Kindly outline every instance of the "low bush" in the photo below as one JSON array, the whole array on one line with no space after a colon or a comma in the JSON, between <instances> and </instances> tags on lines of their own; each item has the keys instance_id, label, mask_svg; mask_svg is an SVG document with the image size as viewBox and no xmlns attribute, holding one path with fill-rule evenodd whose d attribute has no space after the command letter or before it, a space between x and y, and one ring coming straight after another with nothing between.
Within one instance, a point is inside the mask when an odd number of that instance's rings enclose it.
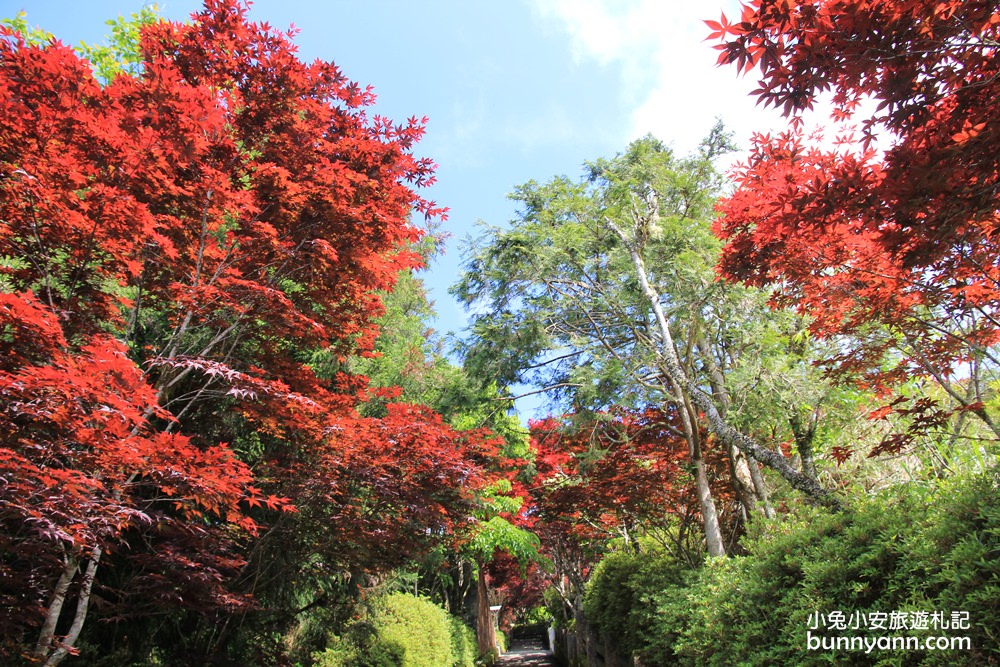
<instances>
[{"instance_id":1,"label":"low bush","mask_svg":"<svg viewBox=\"0 0 1000 667\"><path fill-rule=\"evenodd\" d=\"M355 623L341 637L330 637L326 650L314 656L316 667L475 667L476 643L472 630L427 599L403 593L393 593L376 602L368 620Z\"/></svg>"},{"instance_id":2,"label":"low bush","mask_svg":"<svg viewBox=\"0 0 1000 667\"><path fill-rule=\"evenodd\" d=\"M650 554L612 556L597 569L590 583L585 608L587 615L605 636L613 637L621 655L639 657L642 665L818 665L841 664L881 666L1000 665L1000 637L995 620L1000 617L1000 489L996 472L969 479L954 479L931 493L919 485L896 487L881 496L855 501L849 509L835 514L815 509L761 525L747 542L748 556L711 560L690 580L669 556ZM927 636L970 637L971 650L883 650L861 651L808 649L806 632L819 623L812 636L877 638L916 636L921 643ZM901 629L861 627L841 630L825 628L830 612L842 612L847 619L868 620L875 614L905 613L900 617L914 618L916 613L942 612L949 623L953 612L968 613L969 629L951 628Z\"/></svg>"},{"instance_id":3,"label":"low bush","mask_svg":"<svg viewBox=\"0 0 1000 667\"><path fill-rule=\"evenodd\" d=\"M639 656L644 664L662 664L669 657L663 648L672 645L674 633L665 633L665 617L657 610L671 606L667 601L673 596L682 596L692 572L668 554L654 551L640 553L615 553L608 556L595 568L584 601L584 613L599 634L612 644L615 653L621 656Z\"/></svg>"},{"instance_id":4,"label":"low bush","mask_svg":"<svg viewBox=\"0 0 1000 667\"><path fill-rule=\"evenodd\" d=\"M451 621L446 611L426 599L403 593L395 593L385 597L378 606L374 622L380 643L397 645L403 649L402 667L440 667L453 664Z\"/></svg>"}]
</instances>

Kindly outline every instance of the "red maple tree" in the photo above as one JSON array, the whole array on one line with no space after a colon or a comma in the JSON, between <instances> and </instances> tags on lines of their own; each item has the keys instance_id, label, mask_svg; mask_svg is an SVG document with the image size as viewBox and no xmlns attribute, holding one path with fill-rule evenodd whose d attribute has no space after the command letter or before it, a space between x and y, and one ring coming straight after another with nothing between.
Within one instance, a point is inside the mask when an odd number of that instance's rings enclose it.
<instances>
[{"instance_id":1,"label":"red maple tree","mask_svg":"<svg viewBox=\"0 0 1000 667\"><path fill-rule=\"evenodd\" d=\"M433 180L433 164L412 154L426 121L414 118L399 126L366 112L375 95L349 80L330 62L301 63L290 34L248 21L246 5L236 0L209 0L188 24L160 22L142 28L138 74L123 72L102 86L88 63L62 43L32 44L8 28L0 28L0 313L1 499L3 627L36 631L29 653L52 666L73 650L102 557L128 540L131 565L153 574L145 580L162 591L199 582L201 594L171 596L234 605L250 599L230 596L218 567L234 572L245 566L239 554L227 554L231 530L254 531L252 516L291 509L282 491L308 488L318 471L339 466L370 487L379 483L385 444L398 443L405 419L424 420L407 440L441 431L419 463L394 474L411 486L375 489L399 503L401 540L436 524L433 516L403 517L430 492L434 472L464 485L440 504L461 506L479 478L475 462L487 445L448 431L427 414L393 412L380 426L359 419L354 410L366 383L341 369L345 356L370 351L381 306L379 291L391 289L400 270L420 265L420 256L408 248L422 233L409 219L413 210L431 219L445 213L415 193ZM184 531L224 551L198 554ZM456 460L466 443L471 451L469 462ZM359 531L378 532L369 516Z\"/></svg>"},{"instance_id":2,"label":"red maple tree","mask_svg":"<svg viewBox=\"0 0 1000 667\"><path fill-rule=\"evenodd\" d=\"M0 575L5 611L0 620L9 638L25 625L42 627L32 654L41 661L55 665L70 651L86 620L90 593L103 553L123 547L127 531L142 527L204 522L209 516L254 532L256 524L242 512L240 501L259 499L249 469L224 445L197 447L187 436L154 428L147 415L169 420L169 415L157 405L155 392L120 342L108 336L93 335L70 349L56 317L29 294L0 294L0 443L0 521L2 525ZM73 586L78 588L65 637L54 635ZM210 582L204 594L232 603L218 582ZM264 501L277 506L277 498Z\"/></svg>"},{"instance_id":3,"label":"red maple tree","mask_svg":"<svg viewBox=\"0 0 1000 667\"><path fill-rule=\"evenodd\" d=\"M736 192L721 203L716 231L726 244L720 264L721 275L754 285L775 287L775 304L795 307L813 317L812 331L824 336L846 335L853 342L831 361L833 366L884 392L912 375L933 376L951 396L958 408L976 413L993 431L999 430L985 407L980 371L998 362L991 348L1000 340L1000 266L997 237L1000 226L1000 129L994 109L1000 89L1000 61L997 57L1000 15L994 3L931 0L901 1L757 0L746 5L739 19L708 23L721 51L719 63L734 63L743 70L760 67L759 100L793 115L811 107L822 93L832 93L833 121L856 121L856 134L846 133L832 149L802 134L796 117L788 133L755 137L748 161L736 171ZM960 380L962 366L971 370L972 381Z\"/></svg>"},{"instance_id":4,"label":"red maple tree","mask_svg":"<svg viewBox=\"0 0 1000 667\"><path fill-rule=\"evenodd\" d=\"M455 539L466 539L474 512L481 507L479 492L499 476L490 464L499 457L500 440L486 430L456 431L428 407L391 402L386 417L342 419L331 425L327 440L306 463L310 473L299 477L302 486L291 494L297 498L301 511L315 514L313 526L324 534L311 547L324 553L332 567L346 563L372 570L387 570L428 552L436 544Z\"/></svg>"},{"instance_id":5,"label":"red maple tree","mask_svg":"<svg viewBox=\"0 0 1000 667\"><path fill-rule=\"evenodd\" d=\"M638 537L660 531L660 538L671 540L668 546L696 561L705 537L699 525L701 508L693 477L684 467L689 457L688 445L680 429L680 419L672 409L649 408L639 410L619 409L593 420L550 418L529 423L536 452L536 478L528 490L530 501L523 510L521 520L540 537L543 554L553 562L553 571L545 574L562 598L570 615L581 612L584 587L592 568L607 550L609 541L618 538L634 549ZM735 505L727 461L722 450L705 431L706 462L723 526L731 535L738 521L738 513L725 511Z\"/></svg>"}]
</instances>

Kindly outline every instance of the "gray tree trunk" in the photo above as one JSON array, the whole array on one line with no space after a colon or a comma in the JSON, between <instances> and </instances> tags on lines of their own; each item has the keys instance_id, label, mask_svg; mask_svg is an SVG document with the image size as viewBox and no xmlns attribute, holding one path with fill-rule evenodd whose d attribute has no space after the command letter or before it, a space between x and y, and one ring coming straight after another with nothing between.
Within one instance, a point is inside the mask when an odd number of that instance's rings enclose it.
<instances>
[{"instance_id":1,"label":"gray tree trunk","mask_svg":"<svg viewBox=\"0 0 1000 667\"><path fill-rule=\"evenodd\" d=\"M699 458L693 461L695 472L696 486L700 505L704 520L706 543L709 555L713 557L720 557L726 554L721 530L714 500L711 494L710 486L703 459Z\"/></svg>"},{"instance_id":2,"label":"gray tree trunk","mask_svg":"<svg viewBox=\"0 0 1000 667\"><path fill-rule=\"evenodd\" d=\"M65 659L74 648L86 620L92 588L103 552L101 546L94 546L82 577L77 595L75 612L66 636L59 642L55 642L55 629L61 613L69 586L79 569L75 559L67 557L64 569L57 584L34 654L35 658L46 667L55 667Z\"/></svg>"},{"instance_id":3,"label":"gray tree trunk","mask_svg":"<svg viewBox=\"0 0 1000 667\"><path fill-rule=\"evenodd\" d=\"M749 457L774 469L793 487L819 503L839 509L841 503L814 480L794 469L780 454L762 446L753 439L737 431L723 418L711 397L685 373L674 348L673 338L660 302L660 297L649 281L644 261L637 245L613 221L606 219L605 223L609 230L616 234L630 253L643 293L649 302L656 319L661 339L658 355L663 371L675 386L683 388L690 397L693 404L704 413L712 430L725 445L738 448ZM658 206L654 200L652 207Z\"/></svg>"}]
</instances>

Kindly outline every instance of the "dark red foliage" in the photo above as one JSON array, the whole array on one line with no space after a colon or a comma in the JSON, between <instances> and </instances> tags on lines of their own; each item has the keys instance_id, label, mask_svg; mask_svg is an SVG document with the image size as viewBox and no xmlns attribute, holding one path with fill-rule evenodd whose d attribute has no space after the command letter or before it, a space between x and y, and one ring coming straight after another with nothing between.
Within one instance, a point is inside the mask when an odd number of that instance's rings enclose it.
<instances>
[{"instance_id":1,"label":"dark red foliage","mask_svg":"<svg viewBox=\"0 0 1000 667\"><path fill-rule=\"evenodd\" d=\"M669 412L650 408L643 411L620 410L597 421L585 424L570 424L552 418L529 424L537 451L536 466L537 470L536 485L531 491L537 502L533 510L543 523L566 522L573 524L572 531L584 540L601 539L630 530L641 524L661 523L668 514L683 514L697 507L691 477L683 466L688 457L687 442L678 434Z\"/></svg>"},{"instance_id":2,"label":"dark red foliage","mask_svg":"<svg viewBox=\"0 0 1000 667\"><path fill-rule=\"evenodd\" d=\"M549 419L530 423L535 450L537 474L521 519L539 536L543 554L553 562L554 572L546 576L565 596L574 590L581 594L590 570L608 548L608 542L618 537L627 543L645 533L659 529L679 540L678 531L690 530L693 523L700 542L700 507L692 474L684 467L689 458L688 446L679 429L679 418L668 410L649 408L642 410L621 409L592 421ZM722 452L705 433L705 452L715 500L720 510L733 502L727 464ZM724 523L736 516L721 510Z\"/></svg>"},{"instance_id":3,"label":"dark red foliage","mask_svg":"<svg viewBox=\"0 0 1000 667\"><path fill-rule=\"evenodd\" d=\"M468 530L473 513L479 506L479 491L493 479L486 465L499 454L501 441L486 431L455 431L436 413L424 406L390 403L385 418L342 418L329 427L328 437L312 461L299 489L294 492L302 511L315 515L318 529L326 536L311 547L328 555L331 562L358 564L374 570L396 567L426 552L434 545Z\"/></svg>"},{"instance_id":4,"label":"dark red foliage","mask_svg":"<svg viewBox=\"0 0 1000 667\"><path fill-rule=\"evenodd\" d=\"M491 589L501 604L498 621L501 631L508 632L517 623L522 622L524 615L534 609L544 605L543 595L549 583L545 569L536 562L522 563L507 553L498 551L487 566Z\"/></svg>"},{"instance_id":5,"label":"dark red foliage","mask_svg":"<svg viewBox=\"0 0 1000 667\"><path fill-rule=\"evenodd\" d=\"M91 336L76 351L69 351L56 318L30 295L0 294L0 356L5 362L0 372L0 529L0 588L4 606L0 626L36 625L48 601L48 592L66 557L85 557L97 545L110 552L121 548L130 532L159 524L227 522L253 533L256 524L240 508L240 502L258 497L250 471L223 445L197 448L187 436L154 429L147 417L170 418L156 403L156 395L119 341L106 336ZM224 595L217 580L204 590L208 596Z\"/></svg>"}]
</instances>

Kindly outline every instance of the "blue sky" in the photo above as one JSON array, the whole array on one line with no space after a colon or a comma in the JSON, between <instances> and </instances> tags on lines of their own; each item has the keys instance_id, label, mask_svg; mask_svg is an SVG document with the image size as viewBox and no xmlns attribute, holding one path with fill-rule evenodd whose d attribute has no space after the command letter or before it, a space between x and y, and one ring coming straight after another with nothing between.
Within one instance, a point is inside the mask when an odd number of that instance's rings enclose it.
<instances>
[{"instance_id":1,"label":"blue sky","mask_svg":"<svg viewBox=\"0 0 1000 667\"><path fill-rule=\"evenodd\" d=\"M701 20L737 13L734 0L510 0L487 2L471 0L327 0L259 0L251 7L250 18L284 29L293 23L301 31L296 40L302 59L333 60L350 79L375 88L378 112L400 122L411 116L429 116L428 132L416 151L438 162L438 183L424 195L451 209L444 230L451 235L446 252L426 275L438 313L437 329L459 332L465 323L464 313L446 292L459 273L461 239L474 232L476 219L502 225L515 214L506 194L519 184L565 174L576 178L584 161L613 155L637 137L651 132L683 154L693 149L719 116L735 132L738 143L746 145L751 132L780 126L775 114L756 107L748 95L755 81L738 78L733 68L715 68L716 53L704 39L708 31ZM139 10L141 0L0 0L0 17L26 10L29 23L46 29L66 43L103 43L107 19ZM158 4L165 17L181 21L202 6L196 0L170 0Z\"/></svg>"}]
</instances>

